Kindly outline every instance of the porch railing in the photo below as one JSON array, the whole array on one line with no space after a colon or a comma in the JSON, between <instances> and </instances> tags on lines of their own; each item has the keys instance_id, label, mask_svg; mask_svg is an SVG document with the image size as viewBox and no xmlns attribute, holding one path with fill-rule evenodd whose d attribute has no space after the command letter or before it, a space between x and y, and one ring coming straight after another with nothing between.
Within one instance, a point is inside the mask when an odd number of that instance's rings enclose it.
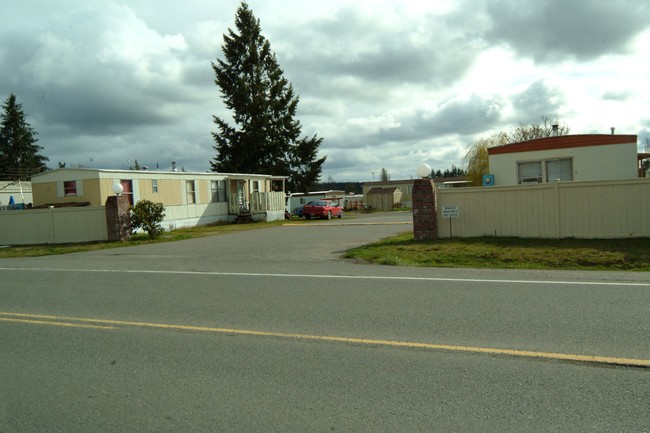
<instances>
[{"instance_id":1,"label":"porch railing","mask_svg":"<svg viewBox=\"0 0 650 433\"><path fill-rule=\"evenodd\" d=\"M270 192L264 193L258 192L254 192L251 196L250 202L251 206L251 210L255 213L257 212L278 211L284 210L285 206L285 195L281 192Z\"/></svg>"},{"instance_id":2,"label":"porch railing","mask_svg":"<svg viewBox=\"0 0 650 433\"><path fill-rule=\"evenodd\" d=\"M239 198L235 196L229 198L229 208L230 214L239 214L243 212L262 213L277 211L283 211L285 208L285 196L283 192L255 192L250 195L246 201L240 203Z\"/></svg>"}]
</instances>

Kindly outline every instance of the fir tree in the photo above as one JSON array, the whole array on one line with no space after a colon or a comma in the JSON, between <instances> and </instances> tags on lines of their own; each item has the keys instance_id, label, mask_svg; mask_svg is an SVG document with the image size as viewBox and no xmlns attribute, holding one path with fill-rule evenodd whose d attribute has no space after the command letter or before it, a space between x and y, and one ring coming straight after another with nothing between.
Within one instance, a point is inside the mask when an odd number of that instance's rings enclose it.
<instances>
[{"instance_id":1,"label":"fir tree","mask_svg":"<svg viewBox=\"0 0 650 433\"><path fill-rule=\"evenodd\" d=\"M291 170L291 176L289 186L289 191L300 192L308 192L310 186L318 182L322 171L322 166L326 157L317 158L317 151L323 139L317 138L315 134L312 138L304 138L298 141L297 145L293 147L292 157L290 166Z\"/></svg>"},{"instance_id":2,"label":"fir tree","mask_svg":"<svg viewBox=\"0 0 650 433\"><path fill-rule=\"evenodd\" d=\"M9 180L29 179L31 175L46 170L45 162L48 158L38 154L43 148L37 144L36 133L30 124L26 122L25 115L22 110L22 104L16 103L16 96L11 94L3 106L3 112L0 116L1 120L0 127L0 178L11 179Z\"/></svg>"},{"instance_id":3,"label":"fir tree","mask_svg":"<svg viewBox=\"0 0 650 433\"><path fill-rule=\"evenodd\" d=\"M224 36L222 48L224 59L212 64L224 104L232 113L234 126L217 116L213 116L219 131L213 133L217 155L211 163L212 171L227 172L259 173L289 177L288 188L292 191L307 191L307 187L318 181L326 157L318 158L316 154L323 138L300 138L302 125L295 118L299 98L294 92L290 83L286 80L268 41L261 33L260 24L246 3L242 2L236 13L236 32L231 29Z\"/></svg>"}]
</instances>

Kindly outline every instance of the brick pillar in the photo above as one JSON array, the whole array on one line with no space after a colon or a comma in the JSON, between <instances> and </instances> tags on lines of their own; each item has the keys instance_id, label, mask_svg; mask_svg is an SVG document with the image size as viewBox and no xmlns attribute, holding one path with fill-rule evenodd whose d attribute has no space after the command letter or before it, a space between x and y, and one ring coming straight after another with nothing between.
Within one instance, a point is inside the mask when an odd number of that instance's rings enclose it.
<instances>
[{"instance_id":1,"label":"brick pillar","mask_svg":"<svg viewBox=\"0 0 650 433\"><path fill-rule=\"evenodd\" d=\"M128 196L120 195L118 196L109 196L106 201L105 205L108 236L108 241L121 240L127 240L131 238L130 205Z\"/></svg>"},{"instance_id":2,"label":"brick pillar","mask_svg":"<svg viewBox=\"0 0 650 433\"><path fill-rule=\"evenodd\" d=\"M413 206L413 218L414 240L418 241L429 240L433 240L437 239L437 219L435 197L435 187L432 179L419 179L414 182L412 194Z\"/></svg>"}]
</instances>

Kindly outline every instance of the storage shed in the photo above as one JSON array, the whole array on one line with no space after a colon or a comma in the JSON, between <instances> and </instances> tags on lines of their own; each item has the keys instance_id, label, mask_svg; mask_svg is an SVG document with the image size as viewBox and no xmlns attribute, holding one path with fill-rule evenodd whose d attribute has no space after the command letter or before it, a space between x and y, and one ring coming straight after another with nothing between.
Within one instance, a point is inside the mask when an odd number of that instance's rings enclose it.
<instances>
[{"instance_id":1,"label":"storage shed","mask_svg":"<svg viewBox=\"0 0 650 433\"><path fill-rule=\"evenodd\" d=\"M394 209L395 206L401 204L402 192L398 187L393 187L383 188L377 187L369 190L366 195L366 203L369 208L375 210L389 211Z\"/></svg>"}]
</instances>

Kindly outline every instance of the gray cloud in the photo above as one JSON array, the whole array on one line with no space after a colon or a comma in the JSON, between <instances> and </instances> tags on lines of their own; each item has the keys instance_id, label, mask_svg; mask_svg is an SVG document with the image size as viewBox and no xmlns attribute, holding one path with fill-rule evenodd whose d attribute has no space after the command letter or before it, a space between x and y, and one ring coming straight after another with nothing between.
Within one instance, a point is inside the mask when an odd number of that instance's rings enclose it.
<instances>
[{"instance_id":1,"label":"gray cloud","mask_svg":"<svg viewBox=\"0 0 650 433\"><path fill-rule=\"evenodd\" d=\"M161 35L150 29L128 9L108 4L103 14L97 14L95 8L74 9L49 21L47 27L29 30L34 33L0 32L0 43L10 47L1 58L2 71L0 76L8 91L23 97L38 114L41 122L64 126L78 135L99 136L109 133L120 134L149 125L159 126L175 122L179 116L192 110L191 105L204 102L217 94L215 86L213 95L202 93L196 85L200 78L206 79L205 87L210 84L211 72L207 58L203 62L204 72L199 71L200 62L192 57L181 35Z\"/></svg>"},{"instance_id":2,"label":"gray cloud","mask_svg":"<svg viewBox=\"0 0 650 433\"><path fill-rule=\"evenodd\" d=\"M433 107L419 107L408 109L389 111L381 114L348 119L346 123L335 127L340 131L335 137L327 138L327 149L337 148L354 149L400 144L409 145L416 143L429 141L433 138L454 135L470 136L479 132L492 129L502 121L502 111L506 105L506 101L496 96L485 96L473 95L467 98L457 98L446 100Z\"/></svg>"},{"instance_id":3,"label":"gray cloud","mask_svg":"<svg viewBox=\"0 0 650 433\"><path fill-rule=\"evenodd\" d=\"M602 100L617 101L625 101L629 99L632 95L633 94L629 91L608 91L602 94Z\"/></svg>"},{"instance_id":4,"label":"gray cloud","mask_svg":"<svg viewBox=\"0 0 650 433\"><path fill-rule=\"evenodd\" d=\"M638 147L637 145L638 152L650 153L650 130L646 129L643 129L637 133L638 139ZM650 126L650 120L645 124Z\"/></svg>"},{"instance_id":5,"label":"gray cloud","mask_svg":"<svg viewBox=\"0 0 650 433\"><path fill-rule=\"evenodd\" d=\"M329 18L310 21L290 27L291 36L281 34L276 31L269 37L272 45L274 36L284 42L279 51L280 59L285 58L285 69L290 70L300 88L330 94L340 85L345 92L358 92L358 96L372 94L378 97L387 93L387 88L407 84L423 84L436 87L450 85L460 79L472 64L482 45L474 39L465 37L461 29L449 25L447 21L453 17L435 17L429 13L409 22L409 26L396 26L396 22L406 17L396 16L392 20L380 19L375 15L370 15L353 6L339 10Z\"/></svg>"},{"instance_id":6,"label":"gray cloud","mask_svg":"<svg viewBox=\"0 0 650 433\"><path fill-rule=\"evenodd\" d=\"M646 151L650 152L650 129L642 129L637 133L639 141L641 148L644 152ZM646 126L650 128L650 119L648 119L645 123Z\"/></svg>"},{"instance_id":7,"label":"gray cloud","mask_svg":"<svg viewBox=\"0 0 650 433\"><path fill-rule=\"evenodd\" d=\"M504 101L496 97L483 97L474 94L468 99L453 99L442 103L432 111L421 109L406 113L396 119L400 126L379 129L377 141L404 142L418 140L426 140L432 137L438 137L453 134L469 135L492 128L500 119Z\"/></svg>"},{"instance_id":8,"label":"gray cloud","mask_svg":"<svg viewBox=\"0 0 650 433\"><path fill-rule=\"evenodd\" d=\"M563 106L565 101L564 94L558 89L550 87L544 80L540 80L533 83L524 91L516 95L511 98L512 104L515 110L516 123L539 123L542 117L546 117L554 119Z\"/></svg>"},{"instance_id":9,"label":"gray cloud","mask_svg":"<svg viewBox=\"0 0 650 433\"><path fill-rule=\"evenodd\" d=\"M591 59L607 54L627 51L627 43L648 25L647 19L650 9L650 4L645 0L617 0L600 2L579 0L551 0L523 3L518 0L487 1L487 11L492 21L492 29L486 33L487 41L497 43L506 43L516 50L520 55L534 58L537 62L558 61L568 58Z\"/></svg>"},{"instance_id":10,"label":"gray cloud","mask_svg":"<svg viewBox=\"0 0 650 433\"><path fill-rule=\"evenodd\" d=\"M436 114L432 120L432 127L437 134L449 134L453 133L466 135L472 134L492 128L498 123L501 117L501 111L505 104L501 98L494 96L486 96L472 95L469 99L463 100L453 100L442 105L440 111Z\"/></svg>"}]
</instances>

